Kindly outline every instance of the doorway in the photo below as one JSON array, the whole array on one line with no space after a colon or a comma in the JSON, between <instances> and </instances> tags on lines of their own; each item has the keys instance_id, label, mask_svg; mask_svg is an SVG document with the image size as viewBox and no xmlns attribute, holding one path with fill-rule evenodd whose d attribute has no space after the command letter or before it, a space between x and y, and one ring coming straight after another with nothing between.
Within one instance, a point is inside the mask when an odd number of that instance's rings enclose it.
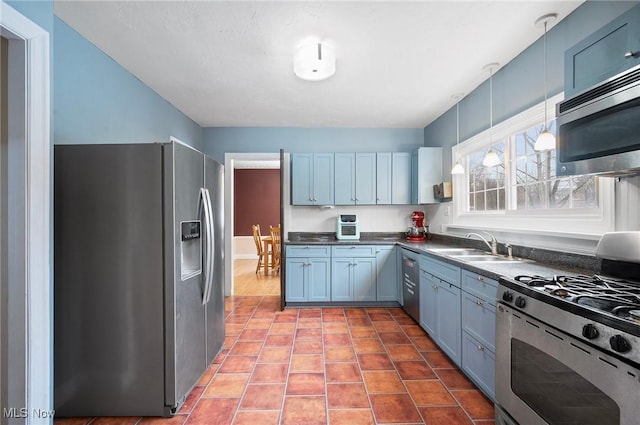
<instances>
[{"instance_id":1,"label":"doorway","mask_svg":"<svg viewBox=\"0 0 640 425\"><path fill-rule=\"evenodd\" d=\"M0 417L1 425L14 421L8 416L19 417L21 410L42 412L49 418L52 412L52 337L50 227L50 101L49 36L47 32L0 0L0 35L2 39L2 110L0 152L0 268L0 405L7 409ZM28 424L37 420L28 417L20 420Z\"/></svg>"}]
</instances>

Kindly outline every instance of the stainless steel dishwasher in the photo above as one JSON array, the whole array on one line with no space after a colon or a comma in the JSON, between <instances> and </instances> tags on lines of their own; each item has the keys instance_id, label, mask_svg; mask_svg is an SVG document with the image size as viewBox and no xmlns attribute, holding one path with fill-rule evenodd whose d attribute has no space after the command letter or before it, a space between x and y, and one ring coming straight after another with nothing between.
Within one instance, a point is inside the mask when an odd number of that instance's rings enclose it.
<instances>
[{"instance_id":1,"label":"stainless steel dishwasher","mask_svg":"<svg viewBox=\"0 0 640 425\"><path fill-rule=\"evenodd\" d=\"M402 285L403 291L403 306L406 312L418 323L420 319L420 312L419 281L420 277L419 262L419 254L413 252L402 248L402 271L403 281Z\"/></svg>"}]
</instances>

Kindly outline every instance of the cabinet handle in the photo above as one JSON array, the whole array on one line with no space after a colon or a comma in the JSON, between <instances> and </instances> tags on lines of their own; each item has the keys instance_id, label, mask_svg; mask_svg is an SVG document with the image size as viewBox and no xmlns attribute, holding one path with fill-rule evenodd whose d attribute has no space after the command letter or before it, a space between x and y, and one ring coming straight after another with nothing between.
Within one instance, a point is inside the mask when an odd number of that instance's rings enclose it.
<instances>
[{"instance_id":1,"label":"cabinet handle","mask_svg":"<svg viewBox=\"0 0 640 425\"><path fill-rule=\"evenodd\" d=\"M480 351L484 351L485 349L486 348L481 345L478 345L477 349Z\"/></svg>"},{"instance_id":2,"label":"cabinet handle","mask_svg":"<svg viewBox=\"0 0 640 425\"><path fill-rule=\"evenodd\" d=\"M634 58L634 57L638 56L639 52L627 51L626 53L625 51L624 57L628 59Z\"/></svg>"},{"instance_id":3,"label":"cabinet handle","mask_svg":"<svg viewBox=\"0 0 640 425\"><path fill-rule=\"evenodd\" d=\"M476 299L476 303L478 306L482 306L484 303L483 301L477 300Z\"/></svg>"},{"instance_id":4,"label":"cabinet handle","mask_svg":"<svg viewBox=\"0 0 640 425\"><path fill-rule=\"evenodd\" d=\"M482 281L484 281L484 277L479 275L477 276L477 280Z\"/></svg>"}]
</instances>

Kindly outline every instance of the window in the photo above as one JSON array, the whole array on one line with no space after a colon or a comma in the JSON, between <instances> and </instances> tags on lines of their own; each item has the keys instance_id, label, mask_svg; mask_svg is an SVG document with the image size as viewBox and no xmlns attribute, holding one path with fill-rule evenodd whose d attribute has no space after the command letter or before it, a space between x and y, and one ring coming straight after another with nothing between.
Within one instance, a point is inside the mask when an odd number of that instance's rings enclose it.
<instances>
[{"instance_id":1,"label":"window","mask_svg":"<svg viewBox=\"0 0 640 425\"><path fill-rule=\"evenodd\" d=\"M491 141L488 130L454 146L453 161L460 160L467 172L462 176L454 176L454 212L451 224L464 226L518 229L524 230L587 233L601 233L613 229L613 179L590 176L556 176L556 150L540 152L534 150L535 141L542 130L544 105L542 103L493 127ZM501 164L494 167L486 167L481 164L488 149L494 150L501 159ZM551 109L563 97L557 96L549 100ZM555 121L550 127L550 132L556 133Z\"/></svg>"}]
</instances>

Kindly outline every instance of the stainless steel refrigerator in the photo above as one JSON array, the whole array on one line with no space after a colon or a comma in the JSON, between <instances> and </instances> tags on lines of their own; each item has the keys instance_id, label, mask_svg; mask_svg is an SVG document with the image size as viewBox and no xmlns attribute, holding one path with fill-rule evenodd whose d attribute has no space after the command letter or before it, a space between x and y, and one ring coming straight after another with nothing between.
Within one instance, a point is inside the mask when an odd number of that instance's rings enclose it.
<instances>
[{"instance_id":1,"label":"stainless steel refrigerator","mask_svg":"<svg viewBox=\"0 0 640 425\"><path fill-rule=\"evenodd\" d=\"M162 144L58 145L54 148L54 403L56 416L171 416L182 404L205 370L220 351L224 341L223 166L195 149L177 142Z\"/></svg>"}]
</instances>

